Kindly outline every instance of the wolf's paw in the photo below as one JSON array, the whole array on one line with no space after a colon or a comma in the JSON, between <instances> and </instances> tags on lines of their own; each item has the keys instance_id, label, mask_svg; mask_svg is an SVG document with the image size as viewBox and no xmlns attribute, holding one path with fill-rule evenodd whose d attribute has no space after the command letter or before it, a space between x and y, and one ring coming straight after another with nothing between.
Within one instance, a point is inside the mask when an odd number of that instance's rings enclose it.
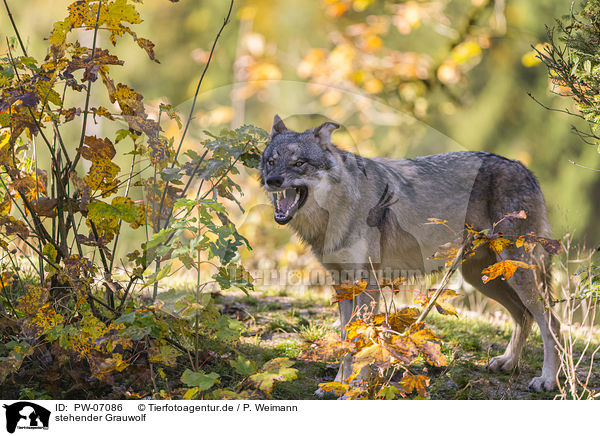
<instances>
[{"instance_id":1,"label":"wolf's paw","mask_svg":"<svg viewBox=\"0 0 600 436\"><path fill-rule=\"evenodd\" d=\"M553 378L542 376L536 377L532 379L528 386L528 389L535 392L550 391L556 389L556 380Z\"/></svg>"},{"instance_id":2,"label":"wolf's paw","mask_svg":"<svg viewBox=\"0 0 600 436\"><path fill-rule=\"evenodd\" d=\"M511 355L507 355L503 354L504 355L493 357L487 365L488 370L496 372L499 371L503 371L508 372L513 370L518 364L518 359Z\"/></svg>"}]
</instances>

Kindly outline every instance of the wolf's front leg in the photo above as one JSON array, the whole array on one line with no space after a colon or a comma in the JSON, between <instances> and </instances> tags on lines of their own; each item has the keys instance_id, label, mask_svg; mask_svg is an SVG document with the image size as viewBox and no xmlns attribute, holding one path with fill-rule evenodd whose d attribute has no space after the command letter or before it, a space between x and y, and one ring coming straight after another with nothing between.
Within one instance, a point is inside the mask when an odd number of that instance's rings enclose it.
<instances>
[{"instance_id":1,"label":"wolf's front leg","mask_svg":"<svg viewBox=\"0 0 600 436\"><path fill-rule=\"evenodd\" d=\"M350 322L356 319L357 315L363 315L376 310L379 300L380 294L378 290L372 291L373 290L364 292L352 300L345 300L338 303L340 319L341 334L342 340L346 339L347 333L345 326ZM337 375L333 381L343 383L353 374L353 356L350 352L343 356ZM357 383L370 373L370 369L365 367L357 377L352 382ZM320 399L324 397L328 394L320 388L313 394ZM367 289L374 289L368 285Z\"/></svg>"}]
</instances>

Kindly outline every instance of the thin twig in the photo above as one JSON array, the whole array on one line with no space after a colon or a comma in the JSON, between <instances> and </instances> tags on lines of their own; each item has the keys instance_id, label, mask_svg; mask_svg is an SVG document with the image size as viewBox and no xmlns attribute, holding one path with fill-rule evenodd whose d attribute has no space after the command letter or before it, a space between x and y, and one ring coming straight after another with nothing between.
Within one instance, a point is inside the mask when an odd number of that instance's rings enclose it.
<instances>
[{"instance_id":1,"label":"thin twig","mask_svg":"<svg viewBox=\"0 0 600 436\"><path fill-rule=\"evenodd\" d=\"M221 27L214 40L210 51L209 56L202 73L197 85L188 117L187 118L186 124L172 163L171 168L174 167L180 152L183 143L192 119L198 95L206 73L211 62L216 45L224 29L229 22L233 7L234 0L231 0L226 18L225 18ZM160 204L159 211L161 211L164 203L168 188L169 182L167 181L163 192ZM160 214L158 220L160 229ZM168 224L168 220L165 224L165 229Z\"/></svg>"},{"instance_id":2,"label":"thin twig","mask_svg":"<svg viewBox=\"0 0 600 436\"><path fill-rule=\"evenodd\" d=\"M4 0L4 4L6 9L14 31L19 42L22 50L25 56L28 56L27 51L20 36L18 29L15 23L11 12L8 6L7 1L8 0Z\"/></svg>"},{"instance_id":3,"label":"thin twig","mask_svg":"<svg viewBox=\"0 0 600 436\"><path fill-rule=\"evenodd\" d=\"M448 281L457 268L461 260L464 250L468 244L470 244L472 238L472 234L469 234L458 251L452 263L441 280L440 284L435 292L431 298L428 304L422 312L416 322L418 323L424 320L433 307L437 299L442 293Z\"/></svg>"}]
</instances>

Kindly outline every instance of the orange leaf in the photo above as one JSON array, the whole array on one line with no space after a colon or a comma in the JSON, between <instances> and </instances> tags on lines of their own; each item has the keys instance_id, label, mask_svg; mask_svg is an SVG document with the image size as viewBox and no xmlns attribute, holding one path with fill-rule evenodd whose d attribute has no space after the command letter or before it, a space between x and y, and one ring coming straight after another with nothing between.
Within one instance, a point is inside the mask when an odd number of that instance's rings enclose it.
<instances>
[{"instance_id":1,"label":"orange leaf","mask_svg":"<svg viewBox=\"0 0 600 436\"><path fill-rule=\"evenodd\" d=\"M410 325L414 323L420 314L419 310L415 308L410 308L408 307L394 313L388 314L387 319L388 324L391 329L399 333L405 331ZM374 316L373 319L373 323L379 325L383 324L386 320L386 314L382 313Z\"/></svg>"},{"instance_id":2,"label":"orange leaf","mask_svg":"<svg viewBox=\"0 0 600 436\"><path fill-rule=\"evenodd\" d=\"M426 389L429 385L430 380L428 377L421 375L415 375L406 373L403 377L400 382L402 388L406 393L410 393L416 390L419 395L424 396L426 393Z\"/></svg>"},{"instance_id":3,"label":"orange leaf","mask_svg":"<svg viewBox=\"0 0 600 436\"><path fill-rule=\"evenodd\" d=\"M490 248L496 252L497 254L501 254L503 250L505 247L509 247L512 243L511 241L505 238L501 237L495 237L497 238L492 238L489 242L489 244Z\"/></svg>"},{"instance_id":4,"label":"orange leaf","mask_svg":"<svg viewBox=\"0 0 600 436\"><path fill-rule=\"evenodd\" d=\"M338 289L335 290L336 294L332 297L331 304L333 304L342 301L352 299L362 293L366 290L367 282L364 280L357 280L356 282L349 284L341 284Z\"/></svg>"},{"instance_id":5,"label":"orange leaf","mask_svg":"<svg viewBox=\"0 0 600 436\"><path fill-rule=\"evenodd\" d=\"M486 283L502 275L503 275L506 280L512 277L518 268L534 269L538 266L528 264L524 262L520 261L512 260L503 260L505 261L498 262L486 268L482 272L482 281Z\"/></svg>"}]
</instances>

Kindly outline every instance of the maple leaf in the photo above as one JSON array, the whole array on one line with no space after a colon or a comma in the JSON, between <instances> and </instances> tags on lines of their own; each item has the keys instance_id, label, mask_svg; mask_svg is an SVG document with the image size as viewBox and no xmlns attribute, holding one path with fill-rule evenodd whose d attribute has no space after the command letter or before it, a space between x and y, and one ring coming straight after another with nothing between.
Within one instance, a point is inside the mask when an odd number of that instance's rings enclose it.
<instances>
[{"instance_id":1,"label":"maple leaf","mask_svg":"<svg viewBox=\"0 0 600 436\"><path fill-rule=\"evenodd\" d=\"M269 396L274 386L275 382L287 381L296 379L298 370L290 367L295 363L287 358L279 357L266 362L262 367L259 373L250 376L250 379L254 382L255 386Z\"/></svg>"},{"instance_id":2,"label":"maple leaf","mask_svg":"<svg viewBox=\"0 0 600 436\"><path fill-rule=\"evenodd\" d=\"M395 359L407 365L413 362L418 356L418 349L414 343L407 335L394 335L389 341L385 341L384 345Z\"/></svg>"},{"instance_id":3,"label":"maple leaf","mask_svg":"<svg viewBox=\"0 0 600 436\"><path fill-rule=\"evenodd\" d=\"M342 284L335 290L335 294L332 298L331 303L332 304L342 301L352 299L357 296L361 294L366 290L367 282L364 280L357 280L356 282L349 284Z\"/></svg>"},{"instance_id":4,"label":"maple leaf","mask_svg":"<svg viewBox=\"0 0 600 436\"><path fill-rule=\"evenodd\" d=\"M406 373L400 381L400 384L405 393L411 393L415 390L419 395L424 396L426 395L426 388L429 386L430 380L429 378L423 375L415 375Z\"/></svg>"},{"instance_id":5,"label":"maple leaf","mask_svg":"<svg viewBox=\"0 0 600 436\"><path fill-rule=\"evenodd\" d=\"M505 260L496 263L482 270L482 280L484 284L500 276L504 276L505 279L510 279L514 274L518 268L533 269L537 268L537 266L528 264L524 262L520 261L512 260Z\"/></svg>"},{"instance_id":6,"label":"maple leaf","mask_svg":"<svg viewBox=\"0 0 600 436\"><path fill-rule=\"evenodd\" d=\"M390 328L391 329L399 333L404 331L412 324L416 321L420 313L418 309L407 307L399 311L387 315L387 322ZM380 325L386 322L386 314L384 313L373 316L373 323Z\"/></svg>"},{"instance_id":7,"label":"maple leaf","mask_svg":"<svg viewBox=\"0 0 600 436\"><path fill-rule=\"evenodd\" d=\"M236 360L230 360L229 363L235 370L239 375L247 376L256 373L257 368L255 363L245 358L239 354Z\"/></svg>"},{"instance_id":8,"label":"maple leaf","mask_svg":"<svg viewBox=\"0 0 600 436\"><path fill-rule=\"evenodd\" d=\"M368 326L362 319L357 319L347 324L344 328L347 332L347 339L352 340L356 338L361 336L366 330Z\"/></svg>"},{"instance_id":9,"label":"maple leaf","mask_svg":"<svg viewBox=\"0 0 600 436\"><path fill-rule=\"evenodd\" d=\"M436 300L435 305L436 309L440 314L445 315L451 315L458 316L455 307L445 300L459 296L454 290L447 289L443 290ZM420 294L415 297L414 303L426 307L429 303L429 302L435 291L430 289L427 294ZM430 296L429 291L433 291Z\"/></svg>"},{"instance_id":10,"label":"maple leaf","mask_svg":"<svg viewBox=\"0 0 600 436\"><path fill-rule=\"evenodd\" d=\"M391 363L390 359L391 355L387 349L379 344L373 342L373 344L365 347L354 355L354 361L352 368L354 372L360 372L361 369L368 365L376 365L378 368L387 369L391 367Z\"/></svg>"},{"instance_id":11,"label":"maple leaf","mask_svg":"<svg viewBox=\"0 0 600 436\"><path fill-rule=\"evenodd\" d=\"M178 350L173 347L169 345L157 343L153 343L148 350L148 357L151 362L158 363L168 366L177 366L177 357L182 354Z\"/></svg>"},{"instance_id":12,"label":"maple leaf","mask_svg":"<svg viewBox=\"0 0 600 436\"><path fill-rule=\"evenodd\" d=\"M436 343L430 341L426 341L420 348L421 353L427 362L432 365L438 367L447 366L447 360L444 354L442 354L440 345Z\"/></svg>"},{"instance_id":13,"label":"maple leaf","mask_svg":"<svg viewBox=\"0 0 600 436\"><path fill-rule=\"evenodd\" d=\"M185 385L193 387L198 389L195 392L208 390L218 382L219 374L212 372L207 374L202 371L197 372L186 369L182 375L180 379Z\"/></svg>"},{"instance_id":14,"label":"maple leaf","mask_svg":"<svg viewBox=\"0 0 600 436\"><path fill-rule=\"evenodd\" d=\"M351 342L341 340L338 334L330 333L323 338L315 342L308 350L304 352L301 358L306 360L317 361L329 361L338 358L343 355L354 350L355 345Z\"/></svg>"}]
</instances>

